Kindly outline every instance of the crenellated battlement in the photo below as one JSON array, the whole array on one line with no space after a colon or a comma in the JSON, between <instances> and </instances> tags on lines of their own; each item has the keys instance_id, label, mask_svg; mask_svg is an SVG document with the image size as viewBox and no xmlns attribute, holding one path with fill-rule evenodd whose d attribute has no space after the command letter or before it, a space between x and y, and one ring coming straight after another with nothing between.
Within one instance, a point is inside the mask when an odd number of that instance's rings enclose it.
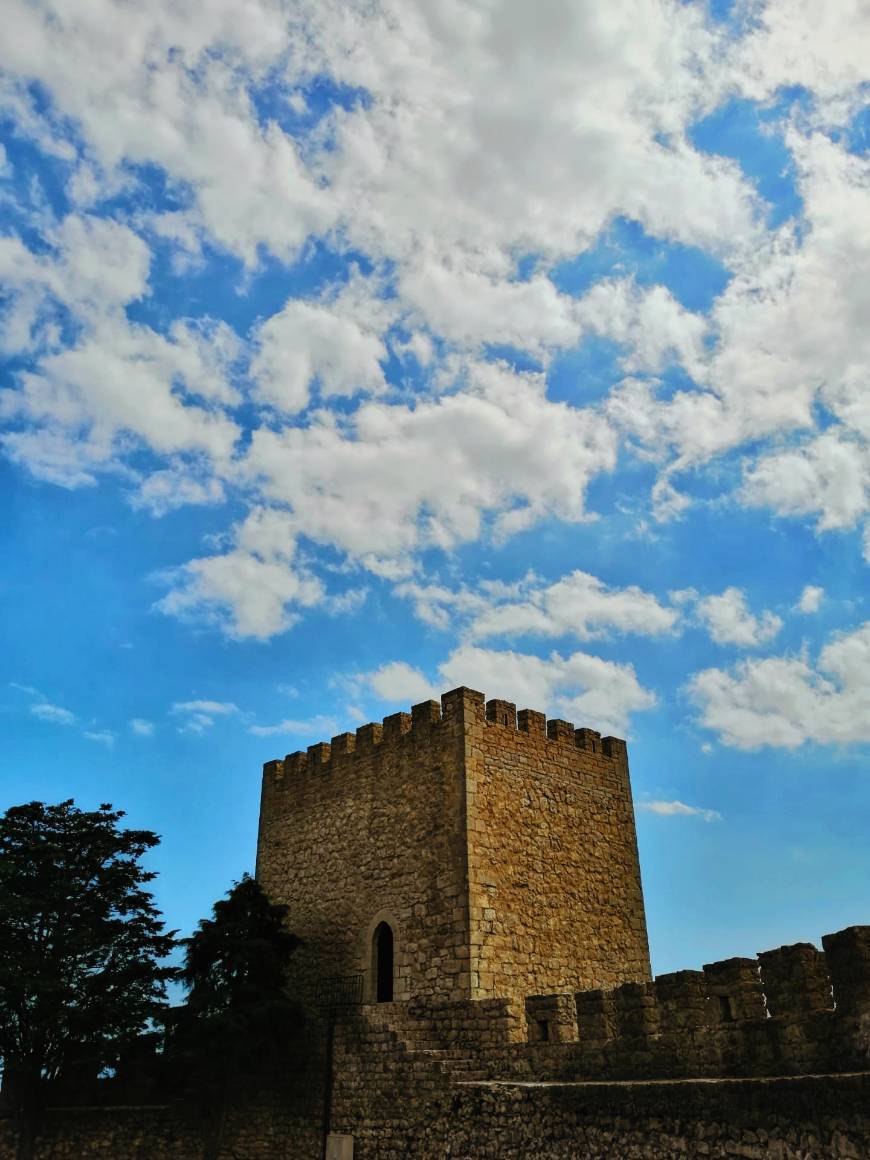
<instances>
[{"instance_id":1,"label":"crenellated battlement","mask_svg":"<svg viewBox=\"0 0 870 1160\"><path fill-rule=\"evenodd\" d=\"M822 938L823 951L806 942L758 953L755 959L740 957L707 964L701 969L658 975L653 982L627 983L615 988L529 996L525 1002L528 1047L538 1068L547 1071L547 1054L542 1045L563 1045L559 1068L577 1075L633 1078L654 1076L788 1074L866 1069L870 1058L870 926L854 926Z\"/></svg>"},{"instance_id":2,"label":"crenellated battlement","mask_svg":"<svg viewBox=\"0 0 870 1160\"><path fill-rule=\"evenodd\" d=\"M307 775L328 773L334 768L376 753L381 757L394 749L404 753L409 745L433 746L445 741L458 723L467 726L478 723L487 727L498 726L516 735L562 747L572 748L611 760L626 759L626 742L620 738L604 735L588 727L575 727L573 723L557 718L549 719L540 711L524 708L517 711L515 704L498 698L486 701L482 693L462 687L442 694L440 701L428 700L412 706L411 711L390 714L381 721L362 724L353 732L344 732L332 738L330 742L321 741L277 759L267 761L263 767L264 789L289 788L291 781Z\"/></svg>"}]
</instances>

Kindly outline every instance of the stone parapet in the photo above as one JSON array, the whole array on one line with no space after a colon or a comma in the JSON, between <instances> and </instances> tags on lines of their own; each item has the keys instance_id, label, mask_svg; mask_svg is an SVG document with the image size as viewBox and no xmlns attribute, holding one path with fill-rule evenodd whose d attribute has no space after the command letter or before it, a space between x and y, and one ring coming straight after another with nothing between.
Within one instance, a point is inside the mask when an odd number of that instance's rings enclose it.
<instances>
[{"instance_id":1,"label":"stone parapet","mask_svg":"<svg viewBox=\"0 0 870 1160\"><path fill-rule=\"evenodd\" d=\"M853 927L823 938L824 952L805 942L760 953L756 959L736 958L706 965L703 971L682 971L658 976L653 983L630 982L611 990L597 989L576 993L572 1009L561 993L527 999L528 1045L501 1059L499 1074L532 1072L552 1078L573 1074L606 1077L705 1075L756 1075L845 1072L870 1066L870 988L870 959L864 958L870 927ZM559 1027L558 1035L539 1033L543 1020Z\"/></svg>"}]
</instances>

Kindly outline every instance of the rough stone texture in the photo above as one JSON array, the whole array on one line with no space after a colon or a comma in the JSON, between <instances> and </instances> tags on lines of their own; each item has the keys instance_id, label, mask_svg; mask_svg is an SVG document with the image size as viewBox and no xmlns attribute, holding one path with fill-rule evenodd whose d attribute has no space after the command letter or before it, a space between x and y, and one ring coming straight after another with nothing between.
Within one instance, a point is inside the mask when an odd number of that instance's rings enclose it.
<instances>
[{"instance_id":1,"label":"rough stone texture","mask_svg":"<svg viewBox=\"0 0 870 1160\"><path fill-rule=\"evenodd\" d=\"M826 955L810 943L800 943L760 953L758 957L761 970L761 979L768 1011L772 1016L798 1014L803 1012L827 1010L833 1006L832 987L828 974Z\"/></svg>"},{"instance_id":2,"label":"rough stone texture","mask_svg":"<svg viewBox=\"0 0 870 1160\"><path fill-rule=\"evenodd\" d=\"M203 1137L198 1122L169 1107L97 1108L52 1110L46 1113L36 1142L35 1160L198 1160L203 1154ZM275 1108L248 1109L228 1118L220 1160L320 1160L322 1138L315 1121L288 1116ZM9 1122L0 1120L0 1160L12 1160L15 1156L15 1134Z\"/></svg>"},{"instance_id":3,"label":"rough stone texture","mask_svg":"<svg viewBox=\"0 0 870 1160\"><path fill-rule=\"evenodd\" d=\"M741 1157L750 1160L857 1160L868 1157L870 1076L707 1083L687 1081L669 1084L595 1084L539 1086L470 1085L453 1101L443 1136L433 1124L405 1155L430 1160L448 1155L459 1160L656 1160L660 1158ZM400 1155L367 1146L367 1141L355 1151L357 1160Z\"/></svg>"},{"instance_id":4,"label":"rough stone texture","mask_svg":"<svg viewBox=\"0 0 870 1160\"><path fill-rule=\"evenodd\" d=\"M421 1071L417 1078L407 1064L401 1071L413 1086L397 1087L399 1076L386 1067L375 1076L374 1114L365 1119L343 1120L340 1130L354 1135L354 1160L542 1160L693 1160L697 1157L736 1157L758 1160L867 1160L870 1132L870 1075L706 1082L700 1081L533 1085L470 1083L448 1087ZM192 1127L167 1108L51 1114L37 1145L36 1160L198 1160L202 1142ZM231 1123L219 1160L319 1160L321 1143L317 1133L283 1117L277 1111L261 1109ZM0 1160L13 1160L13 1133L0 1121Z\"/></svg>"},{"instance_id":5,"label":"rough stone texture","mask_svg":"<svg viewBox=\"0 0 870 1160\"><path fill-rule=\"evenodd\" d=\"M839 1008L851 1011L862 1011L870 1007L870 926L853 926L835 933L823 936L822 941L829 974L833 984L834 996Z\"/></svg>"},{"instance_id":6,"label":"rough stone texture","mask_svg":"<svg viewBox=\"0 0 870 1160\"><path fill-rule=\"evenodd\" d=\"M597 1160L606 1157L777 1157L781 1160L868 1157L870 1133L870 1001L865 1000L867 928L852 928L822 940L836 955L832 1008L815 1009L813 997L826 990L827 966L800 944L760 955L761 962L777 962L773 977L782 996L782 963L811 963L805 997L798 982L808 971L788 970L790 1013L724 1020L718 1017L722 986L747 990L750 1013L757 1009L753 960L728 960L719 969L663 975L654 983L626 983L612 990L530 996L522 1018L508 999L397 1002L365 1005L340 1017L336 1030L332 1130L354 1137L354 1160L534 1158L541 1160ZM203 1153L199 1125L174 1108L50 1111L42 1127L36 1160L194 1160ZM316 1160L321 1150L322 1028L314 1027L302 1070L277 1077L270 1105L238 1107L228 1118L221 1160ZM13 1134L0 1123L0 1160L14 1156ZM530 1042L516 1043L520 1031Z\"/></svg>"},{"instance_id":7,"label":"rough stone texture","mask_svg":"<svg viewBox=\"0 0 870 1160\"><path fill-rule=\"evenodd\" d=\"M519 1012L528 992L568 991L649 979L649 959L625 743L525 710L517 716L514 705L459 688L433 701L358 730L265 765L256 876L272 899L288 905L290 926L306 941L297 965L302 977L365 971L367 997L374 997L373 932L381 920L390 923L395 939L395 999L437 1002L488 998L513 1000Z\"/></svg>"},{"instance_id":8,"label":"rough stone texture","mask_svg":"<svg viewBox=\"0 0 870 1160\"><path fill-rule=\"evenodd\" d=\"M470 995L470 973L467 944L468 911L463 770L464 731L460 704L445 698L444 717L434 701L415 707L412 716L402 713L333 739L331 747L318 746L265 765L256 877L272 900L289 905L289 926L305 940L294 963L303 983L321 976L364 971L372 981L372 939L378 923L385 920L393 930L395 963L394 998L401 1002L416 997L446 1000Z\"/></svg>"},{"instance_id":9,"label":"rough stone texture","mask_svg":"<svg viewBox=\"0 0 870 1160\"><path fill-rule=\"evenodd\" d=\"M645 981L651 976L625 743L561 721L550 721L545 732L542 715L525 714L518 730L513 704L490 700L486 714L468 714L466 767L472 997L510 997L521 1003L528 994L613 986L626 981Z\"/></svg>"}]
</instances>

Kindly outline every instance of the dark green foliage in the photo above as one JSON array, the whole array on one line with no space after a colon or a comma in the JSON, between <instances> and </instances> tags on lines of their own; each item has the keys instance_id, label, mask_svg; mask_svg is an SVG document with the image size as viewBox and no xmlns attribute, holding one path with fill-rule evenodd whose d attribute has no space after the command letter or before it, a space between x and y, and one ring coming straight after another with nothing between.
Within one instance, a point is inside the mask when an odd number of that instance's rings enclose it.
<instances>
[{"instance_id":1,"label":"dark green foliage","mask_svg":"<svg viewBox=\"0 0 870 1160\"><path fill-rule=\"evenodd\" d=\"M171 1037L174 1051L182 1051L188 1058L192 1075L202 1083L232 1075L234 1082L261 1075L284 1060L303 1019L300 1006L286 992L287 965L300 940L284 926L285 907L271 904L256 881L246 874L214 908L212 918L201 920L194 935L185 941L186 955L180 978L190 989L184 1006L176 1012L176 1028Z\"/></svg>"},{"instance_id":2,"label":"dark green foliage","mask_svg":"<svg viewBox=\"0 0 870 1160\"><path fill-rule=\"evenodd\" d=\"M165 1001L164 983L175 972L159 963L176 945L171 934L167 934L146 885L155 876L141 867L138 860L159 842L153 832L118 829L123 813L106 804L91 812L78 809L70 800L52 806L37 801L9 809L0 820L0 1053L4 1074L4 1093L25 1119L33 1119L43 1083L84 1068L94 1076L116 1062L120 1049L156 1015Z\"/></svg>"},{"instance_id":3,"label":"dark green foliage","mask_svg":"<svg viewBox=\"0 0 870 1160\"><path fill-rule=\"evenodd\" d=\"M287 965L300 940L283 926L287 908L271 904L256 880L245 874L224 899L214 905L212 918L201 920L194 935L186 941L185 963L179 975L189 989L186 1007L199 1018L222 1017L231 1011L254 1010L266 1002L286 1003L285 986Z\"/></svg>"},{"instance_id":4,"label":"dark green foliage","mask_svg":"<svg viewBox=\"0 0 870 1160\"><path fill-rule=\"evenodd\" d=\"M285 907L271 904L255 879L245 874L224 899L214 905L212 918L202 920L193 936L186 940L185 962L179 976L189 989L185 1005L174 1011L168 1038L168 1061L180 1084L199 1105L209 1121L205 1156L217 1155L227 1104L272 1085L285 1069L304 1021L300 1006L286 993L286 973L289 960L300 941L284 927Z\"/></svg>"}]
</instances>

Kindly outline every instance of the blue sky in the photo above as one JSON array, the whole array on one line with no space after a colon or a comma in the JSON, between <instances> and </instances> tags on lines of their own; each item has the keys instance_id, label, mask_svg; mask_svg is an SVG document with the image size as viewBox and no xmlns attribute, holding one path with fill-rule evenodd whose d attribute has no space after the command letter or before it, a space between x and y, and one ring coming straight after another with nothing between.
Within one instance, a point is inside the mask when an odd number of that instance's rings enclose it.
<instances>
[{"instance_id":1,"label":"blue sky","mask_svg":"<svg viewBox=\"0 0 870 1160\"><path fill-rule=\"evenodd\" d=\"M867 922L870 707L870 386L870 178L866 131L870 26L858 0L825 11L805 0L709 5L626 0L604 6L549 0L533 21L520 0L452 4L316 2L145 6L135 13L115 2L11 3L11 36L0 45L0 600L0 709L4 803L72 797L87 808L107 799L162 835L155 892L169 923L186 933L254 859L261 763L461 684L628 738L654 970L681 969Z\"/></svg>"}]
</instances>

